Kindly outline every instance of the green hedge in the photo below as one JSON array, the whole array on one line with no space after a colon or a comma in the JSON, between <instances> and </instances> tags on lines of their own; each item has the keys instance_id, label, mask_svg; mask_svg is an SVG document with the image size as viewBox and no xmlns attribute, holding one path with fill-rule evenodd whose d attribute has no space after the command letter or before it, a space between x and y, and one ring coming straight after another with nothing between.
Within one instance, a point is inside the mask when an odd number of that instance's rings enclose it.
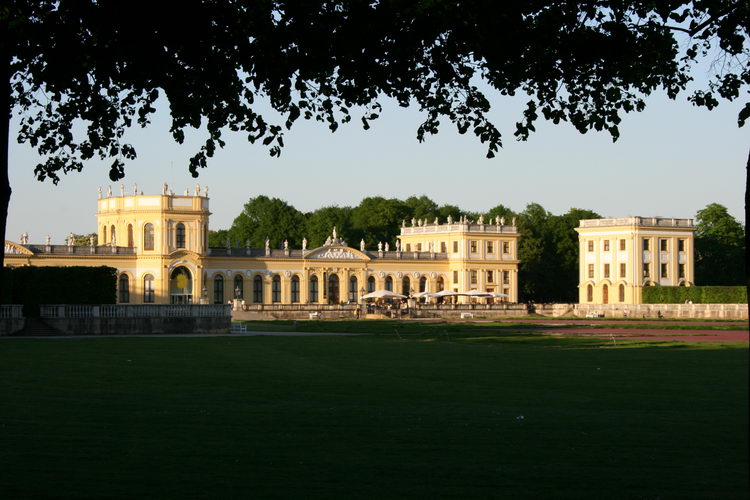
<instances>
[{"instance_id":1,"label":"green hedge","mask_svg":"<svg viewBox=\"0 0 750 500\"><path fill-rule=\"evenodd\" d=\"M39 316L39 304L114 304L116 300L116 286L117 272L115 268L103 266L99 267L46 267L25 266L3 269L2 284L2 303L24 304L24 316L35 317Z\"/></svg>"},{"instance_id":2,"label":"green hedge","mask_svg":"<svg viewBox=\"0 0 750 500\"><path fill-rule=\"evenodd\" d=\"M677 286L649 286L643 288L643 303L650 304L659 304L682 303L689 302L707 304L712 303L719 304L726 304L747 303L747 289L743 286L693 286L689 287Z\"/></svg>"}]
</instances>

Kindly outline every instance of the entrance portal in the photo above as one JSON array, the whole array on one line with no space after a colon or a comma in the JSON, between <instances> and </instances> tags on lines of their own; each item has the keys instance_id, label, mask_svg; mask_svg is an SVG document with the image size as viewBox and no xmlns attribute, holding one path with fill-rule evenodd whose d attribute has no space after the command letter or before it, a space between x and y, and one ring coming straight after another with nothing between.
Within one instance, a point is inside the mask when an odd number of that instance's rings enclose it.
<instances>
[{"instance_id":1,"label":"entrance portal","mask_svg":"<svg viewBox=\"0 0 750 500\"><path fill-rule=\"evenodd\" d=\"M170 275L169 286L170 304L192 304L192 277L190 271L186 268L181 266L174 269Z\"/></svg>"},{"instance_id":2,"label":"entrance portal","mask_svg":"<svg viewBox=\"0 0 750 500\"><path fill-rule=\"evenodd\" d=\"M328 302L332 304L337 304L340 302L339 291L339 277L335 274L331 274L328 279Z\"/></svg>"}]
</instances>

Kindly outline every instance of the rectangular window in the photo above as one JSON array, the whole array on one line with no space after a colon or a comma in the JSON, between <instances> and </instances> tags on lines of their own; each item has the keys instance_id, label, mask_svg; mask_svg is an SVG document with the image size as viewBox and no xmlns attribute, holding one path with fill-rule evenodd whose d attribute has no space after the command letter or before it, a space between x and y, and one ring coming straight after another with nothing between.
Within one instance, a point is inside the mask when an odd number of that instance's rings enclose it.
<instances>
[{"instance_id":1,"label":"rectangular window","mask_svg":"<svg viewBox=\"0 0 750 500\"><path fill-rule=\"evenodd\" d=\"M492 283L494 279L493 271L487 271L487 281L488 283Z\"/></svg>"},{"instance_id":2,"label":"rectangular window","mask_svg":"<svg viewBox=\"0 0 750 500\"><path fill-rule=\"evenodd\" d=\"M645 263L644 265L643 263L643 276L645 277L649 277L650 275L650 265L649 263Z\"/></svg>"},{"instance_id":3,"label":"rectangular window","mask_svg":"<svg viewBox=\"0 0 750 500\"><path fill-rule=\"evenodd\" d=\"M503 241L503 250L502 250L504 254L508 254L510 253L509 242L505 241L504 243Z\"/></svg>"},{"instance_id":4,"label":"rectangular window","mask_svg":"<svg viewBox=\"0 0 750 500\"><path fill-rule=\"evenodd\" d=\"M603 243L603 250L606 251L610 251L610 241L608 240L604 240Z\"/></svg>"},{"instance_id":5,"label":"rectangular window","mask_svg":"<svg viewBox=\"0 0 750 500\"><path fill-rule=\"evenodd\" d=\"M663 278L668 278L668 264L664 263L663 262L660 266L660 277Z\"/></svg>"},{"instance_id":6,"label":"rectangular window","mask_svg":"<svg viewBox=\"0 0 750 500\"><path fill-rule=\"evenodd\" d=\"M416 248L415 250L418 252L422 251L422 244L420 243L415 244Z\"/></svg>"},{"instance_id":7,"label":"rectangular window","mask_svg":"<svg viewBox=\"0 0 750 500\"><path fill-rule=\"evenodd\" d=\"M503 283L504 284L510 284L510 282L509 275L510 275L509 271L503 271L502 273L503 279L502 277Z\"/></svg>"},{"instance_id":8,"label":"rectangular window","mask_svg":"<svg viewBox=\"0 0 750 500\"><path fill-rule=\"evenodd\" d=\"M458 271L453 271L453 283L458 283Z\"/></svg>"},{"instance_id":9,"label":"rectangular window","mask_svg":"<svg viewBox=\"0 0 750 500\"><path fill-rule=\"evenodd\" d=\"M679 264L678 267L678 274L679 278L685 278L685 264Z\"/></svg>"},{"instance_id":10,"label":"rectangular window","mask_svg":"<svg viewBox=\"0 0 750 500\"><path fill-rule=\"evenodd\" d=\"M648 239L643 239L643 249L644 251L648 251L650 248L650 240Z\"/></svg>"},{"instance_id":11,"label":"rectangular window","mask_svg":"<svg viewBox=\"0 0 750 500\"><path fill-rule=\"evenodd\" d=\"M619 242L619 248L621 251L625 251L626 249L626 240L624 239L620 239Z\"/></svg>"},{"instance_id":12,"label":"rectangular window","mask_svg":"<svg viewBox=\"0 0 750 500\"><path fill-rule=\"evenodd\" d=\"M594 242L592 241L588 241L587 244L588 252L593 252L594 250Z\"/></svg>"},{"instance_id":13,"label":"rectangular window","mask_svg":"<svg viewBox=\"0 0 750 500\"><path fill-rule=\"evenodd\" d=\"M494 253L494 245L492 241L487 241L487 253Z\"/></svg>"},{"instance_id":14,"label":"rectangular window","mask_svg":"<svg viewBox=\"0 0 750 500\"><path fill-rule=\"evenodd\" d=\"M684 239L679 239L678 242L678 251L680 252L684 252L685 250L686 244L686 240Z\"/></svg>"},{"instance_id":15,"label":"rectangular window","mask_svg":"<svg viewBox=\"0 0 750 500\"><path fill-rule=\"evenodd\" d=\"M626 276L626 265L625 263L621 263L620 266L620 276L621 278L625 278Z\"/></svg>"},{"instance_id":16,"label":"rectangular window","mask_svg":"<svg viewBox=\"0 0 750 500\"><path fill-rule=\"evenodd\" d=\"M471 240L470 245L470 249L471 253L477 253L477 241L475 240Z\"/></svg>"},{"instance_id":17,"label":"rectangular window","mask_svg":"<svg viewBox=\"0 0 750 500\"><path fill-rule=\"evenodd\" d=\"M609 278L610 276L610 264L604 264L604 278Z\"/></svg>"},{"instance_id":18,"label":"rectangular window","mask_svg":"<svg viewBox=\"0 0 750 500\"><path fill-rule=\"evenodd\" d=\"M470 282L472 285L476 285L477 283L477 271L473 270L471 271L470 272Z\"/></svg>"},{"instance_id":19,"label":"rectangular window","mask_svg":"<svg viewBox=\"0 0 750 500\"><path fill-rule=\"evenodd\" d=\"M442 253L447 253L446 242L441 242L440 244L440 248Z\"/></svg>"},{"instance_id":20,"label":"rectangular window","mask_svg":"<svg viewBox=\"0 0 750 500\"><path fill-rule=\"evenodd\" d=\"M668 240L664 239L660 239L660 251L665 252L667 251Z\"/></svg>"},{"instance_id":21,"label":"rectangular window","mask_svg":"<svg viewBox=\"0 0 750 500\"><path fill-rule=\"evenodd\" d=\"M594 264L588 264L588 278L593 279L594 277Z\"/></svg>"},{"instance_id":22,"label":"rectangular window","mask_svg":"<svg viewBox=\"0 0 750 500\"><path fill-rule=\"evenodd\" d=\"M411 250L411 246L408 242L406 245L406 252L410 252Z\"/></svg>"},{"instance_id":23,"label":"rectangular window","mask_svg":"<svg viewBox=\"0 0 750 500\"><path fill-rule=\"evenodd\" d=\"M458 253L458 243L459 242L455 241L453 243L453 253Z\"/></svg>"}]
</instances>

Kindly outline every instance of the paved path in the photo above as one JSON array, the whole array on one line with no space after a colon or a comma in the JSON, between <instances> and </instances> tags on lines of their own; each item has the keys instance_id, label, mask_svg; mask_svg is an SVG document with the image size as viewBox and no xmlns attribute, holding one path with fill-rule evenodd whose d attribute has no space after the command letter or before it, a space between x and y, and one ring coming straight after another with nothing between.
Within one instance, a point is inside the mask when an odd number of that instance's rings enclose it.
<instances>
[{"instance_id":1,"label":"paved path","mask_svg":"<svg viewBox=\"0 0 750 500\"><path fill-rule=\"evenodd\" d=\"M734 330L730 331L716 330L679 330L657 329L644 329L600 328L596 329L577 328L555 329L545 330L546 333L561 335L584 335L605 338L611 337L632 340L673 341L677 340L688 342L750 342L750 333L746 330Z\"/></svg>"}]
</instances>

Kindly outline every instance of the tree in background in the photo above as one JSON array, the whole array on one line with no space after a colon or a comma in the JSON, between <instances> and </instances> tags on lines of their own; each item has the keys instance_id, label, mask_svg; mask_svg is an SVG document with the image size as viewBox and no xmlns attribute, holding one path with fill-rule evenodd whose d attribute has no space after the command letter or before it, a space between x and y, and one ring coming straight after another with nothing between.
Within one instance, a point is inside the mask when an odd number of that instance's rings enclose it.
<instances>
[{"instance_id":1,"label":"tree in background","mask_svg":"<svg viewBox=\"0 0 750 500\"><path fill-rule=\"evenodd\" d=\"M74 246L91 246L91 239L93 236L93 244L95 247L98 243L98 235L95 233L91 233L83 235L74 234L73 237L74 240L73 243Z\"/></svg>"},{"instance_id":2,"label":"tree in background","mask_svg":"<svg viewBox=\"0 0 750 500\"><path fill-rule=\"evenodd\" d=\"M742 224L730 215L725 207L717 203L712 203L696 213L695 247L696 285L745 285L746 260L745 229Z\"/></svg>"},{"instance_id":3,"label":"tree in background","mask_svg":"<svg viewBox=\"0 0 750 500\"><path fill-rule=\"evenodd\" d=\"M280 248L286 239L291 247L300 247L303 236L302 232L305 220L304 215L295 208L284 201L277 198L269 198L262 195L251 199L244 206L242 213L235 218L229 231L229 235L232 241L240 242L240 246L244 246L248 240L251 247L256 248L264 248L267 237L271 248Z\"/></svg>"},{"instance_id":4,"label":"tree in background","mask_svg":"<svg viewBox=\"0 0 750 500\"><path fill-rule=\"evenodd\" d=\"M425 195L419 196L421 197L412 196L406 199L404 203L408 207L412 217L418 219L426 220L432 223L436 217L439 217L439 212L438 205L428 197Z\"/></svg>"},{"instance_id":5,"label":"tree in background","mask_svg":"<svg viewBox=\"0 0 750 500\"><path fill-rule=\"evenodd\" d=\"M353 209L352 216L352 223L353 235L357 241L363 237L368 248L376 247L378 242L389 243L394 251L396 236L400 234L400 227L403 221L409 219L413 216L408 206L402 201L394 198L388 199L381 197L367 197L362 200L358 206Z\"/></svg>"},{"instance_id":6,"label":"tree in background","mask_svg":"<svg viewBox=\"0 0 750 500\"><path fill-rule=\"evenodd\" d=\"M687 87L692 65L716 49L723 60L708 86L689 97L694 104L712 109L720 98L735 99L750 85L749 65L750 9L746 1L724 0L649 2L630 0L576 2L552 0L542 2L481 0L414 2L306 1L227 2L188 0L179 3L180 19L175 23L173 2L151 2L146 6L103 0L10 0L0 8L0 79L0 108L7 118L14 110L22 117L18 139L31 145L44 159L34 168L38 178L59 181L61 174L81 170L92 157L111 160L110 179L122 179L126 161L136 156L136 149L122 139L133 123L147 127L160 95L168 101L173 139L182 144L186 128L206 127L207 140L188 164L193 176L224 143L224 131L240 132L252 142L260 142L276 157L284 146L283 131L301 117L322 122L332 131L351 120L355 108L364 128L381 113L381 99L393 99L402 106L416 105L426 118L417 130L418 141L438 132L441 118L455 125L460 134L470 132L487 145L487 157L493 157L502 144L500 132L487 117L492 104L475 83L480 79L505 96L523 92L530 98L513 135L526 140L540 117L555 123L568 122L581 132L606 130L616 140L622 114L645 109L644 96L661 89L672 99ZM0 120L0 223L3 236L11 192L8 176L8 120ZM277 124L263 117L257 97L266 97L281 120ZM750 115L750 102L737 117L741 126ZM685 37L682 51L677 36Z\"/></svg>"},{"instance_id":7,"label":"tree in background","mask_svg":"<svg viewBox=\"0 0 750 500\"><path fill-rule=\"evenodd\" d=\"M308 239L308 249L315 248L323 245L332 232L333 227L336 227L337 232L337 236L347 242L350 246L359 248L359 240L354 241L354 232L352 228L352 217L353 209L350 207L329 206L320 208L308 214L307 215L302 235Z\"/></svg>"}]
</instances>

